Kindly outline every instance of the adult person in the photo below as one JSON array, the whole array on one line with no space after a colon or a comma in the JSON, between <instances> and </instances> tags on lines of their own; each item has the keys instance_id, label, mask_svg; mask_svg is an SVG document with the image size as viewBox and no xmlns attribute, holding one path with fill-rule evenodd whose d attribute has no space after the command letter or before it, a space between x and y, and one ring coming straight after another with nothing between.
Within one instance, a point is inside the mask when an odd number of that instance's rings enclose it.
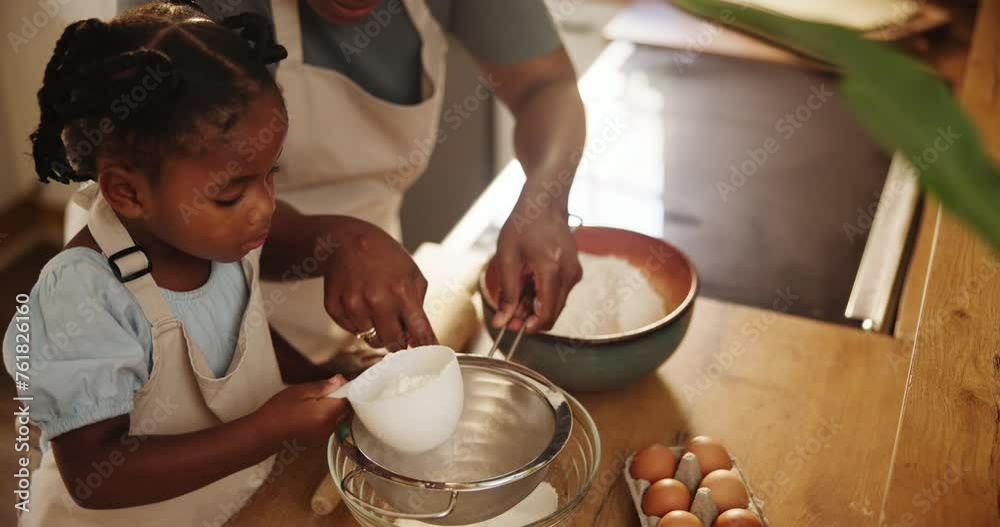
<instances>
[{"instance_id":1,"label":"adult person","mask_svg":"<svg viewBox=\"0 0 1000 527\"><path fill-rule=\"evenodd\" d=\"M544 3L540 0L475 1L471 0L201 0L197 3L212 19L221 20L247 12L261 13L273 20L277 39L289 56L278 65L276 74L289 107L289 131L276 184L279 199L308 214L343 214L366 220L400 239L399 209L405 190L426 170L430 150L439 139L449 34L468 49L498 97L515 115L514 149L527 177L515 208L500 232L497 250L501 276L501 307L493 324L519 326L515 313L523 289L532 279L537 293L527 321L529 334L552 326L582 272L567 221L567 197L585 136L585 120L574 71ZM275 300L268 320L279 335L315 364L328 361L360 335L374 348L399 349L418 341L426 320L421 303L427 285L410 261L396 257L395 250L359 237L354 244L318 248L322 256L344 259L342 280L326 287L337 287L324 307L323 279L265 284L265 297ZM374 360L370 352L348 355L358 367ZM145 2L141 0L118 0L119 11Z\"/></svg>"}]
</instances>

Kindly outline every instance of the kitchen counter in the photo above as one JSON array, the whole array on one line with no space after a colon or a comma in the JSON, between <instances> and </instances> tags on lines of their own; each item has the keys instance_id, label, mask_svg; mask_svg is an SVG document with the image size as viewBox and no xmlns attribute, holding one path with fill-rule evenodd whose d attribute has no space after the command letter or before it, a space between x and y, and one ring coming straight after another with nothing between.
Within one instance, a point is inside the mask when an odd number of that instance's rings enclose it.
<instances>
[{"instance_id":1,"label":"kitchen counter","mask_svg":"<svg viewBox=\"0 0 1000 527\"><path fill-rule=\"evenodd\" d=\"M683 432L711 434L723 440L748 477L756 494L765 500L765 511L773 526L873 525L884 487L909 363L906 343L890 337L843 329L832 324L699 298L686 339L671 359L655 374L618 392L579 395L594 418L601 433L602 461L593 486L572 526L631 526L639 524L621 475L625 457L632 451L654 441L670 441ZM356 526L343 504L330 516L313 515L309 507L310 494L326 472L325 448L321 446L286 455L290 462L277 465L278 474L234 520L234 525Z\"/></svg>"},{"instance_id":2,"label":"kitchen counter","mask_svg":"<svg viewBox=\"0 0 1000 527\"><path fill-rule=\"evenodd\" d=\"M1000 322L1000 261L990 249L952 215L939 212L936 216L932 253L904 402L883 509L887 524L913 526L1000 526ZM1000 76L1000 0L981 0L959 98L994 160L1000 160L1000 94L996 91Z\"/></svg>"},{"instance_id":3,"label":"kitchen counter","mask_svg":"<svg viewBox=\"0 0 1000 527\"><path fill-rule=\"evenodd\" d=\"M723 440L744 471L772 526L820 527L881 525L922 526L1000 526L1000 435L997 417L1000 413L1000 265L990 251L951 216L933 208L934 218L917 235L928 249L926 281L907 300L919 306L914 341L785 314L699 297L689 331L675 355L654 374L618 392L579 395L601 431L602 461L595 482L572 526L638 526L621 474L626 455L654 441L673 442L681 433L714 435ZM312 491L327 472L324 445L304 449L292 448L277 463L273 477L233 521L233 525L357 526L343 504L330 516L315 516L308 507ZM1000 0L983 0L960 97L996 158L1000 158L1000 121L991 118L1000 110L995 89L1000 52ZM451 249L473 249L480 234L508 212L523 176L514 164L502 173L444 242ZM600 98L601 75L589 73L580 90ZM609 61L628 50L628 43L613 43L602 58Z\"/></svg>"}]
</instances>

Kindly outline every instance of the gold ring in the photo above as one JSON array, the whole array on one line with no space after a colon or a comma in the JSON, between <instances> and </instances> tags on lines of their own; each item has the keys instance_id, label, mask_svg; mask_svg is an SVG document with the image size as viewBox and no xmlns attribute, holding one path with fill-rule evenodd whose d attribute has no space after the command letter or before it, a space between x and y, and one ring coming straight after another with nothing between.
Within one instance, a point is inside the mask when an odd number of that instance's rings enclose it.
<instances>
[{"instance_id":1,"label":"gold ring","mask_svg":"<svg viewBox=\"0 0 1000 527\"><path fill-rule=\"evenodd\" d=\"M377 330L373 327L369 329L360 333L356 334L357 339L365 341L366 343L377 337Z\"/></svg>"}]
</instances>

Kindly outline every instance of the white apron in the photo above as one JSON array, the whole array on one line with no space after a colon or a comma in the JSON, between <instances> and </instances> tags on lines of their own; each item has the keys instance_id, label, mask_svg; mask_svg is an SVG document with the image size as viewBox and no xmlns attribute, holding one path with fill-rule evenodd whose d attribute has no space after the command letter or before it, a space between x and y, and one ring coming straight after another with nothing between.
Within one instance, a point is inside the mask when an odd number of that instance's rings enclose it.
<instances>
[{"instance_id":1,"label":"white apron","mask_svg":"<svg viewBox=\"0 0 1000 527\"><path fill-rule=\"evenodd\" d=\"M278 65L277 79L284 92L290 121L282 158L283 173L276 178L279 199L285 200L304 213L349 215L375 224L400 240L399 211L404 191L424 172L436 142L444 92L447 45L446 36L423 0L401 0L421 39L422 100L414 105L395 104L373 96L339 71L304 64L298 0L271 0L278 42L287 48L289 57ZM269 317L273 327L297 349L314 362L324 362L354 342L354 337L334 323L324 308L322 278L282 283L266 282L263 286L266 298L282 300Z\"/></svg>"},{"instance_id":2,"label":"white apron","mask_svg":"<svg viewBox=\"0 0 1000 527\"><path fill-rule=\"evenodd\" d=\"M179 434L213 427L251 413L284 387L264 315L258 276L259 248L242 259L250 295L242 321L234 356L225 375L217 379L194 342L189 339L180 321L175 317L151 275L147 274L125 283L150 321L153 341L152 368L148 382L134 395L134 408L130 415L130 435L140 438L122 446L122 455L142 446L141 436ZM32 474L30 511L20 515L19 525L47 527L74 526L89 527L178 526L211 527L221 525L244 505L266 479L274 462L274 455L260 463L181 496L155 504L111 510L88 510L75 505L69 491L85 493L91 483L84 482L67 489L60 476L51 447L42 457L41 464ZM80 191L73 199L88 208L91 233L106 256L134 246L133 241L114 213L97 191L97 185L91 184ZM146 267L146 260L142 253L133 253L115 260L125 277Z\"/></svg>"}]
</instances>

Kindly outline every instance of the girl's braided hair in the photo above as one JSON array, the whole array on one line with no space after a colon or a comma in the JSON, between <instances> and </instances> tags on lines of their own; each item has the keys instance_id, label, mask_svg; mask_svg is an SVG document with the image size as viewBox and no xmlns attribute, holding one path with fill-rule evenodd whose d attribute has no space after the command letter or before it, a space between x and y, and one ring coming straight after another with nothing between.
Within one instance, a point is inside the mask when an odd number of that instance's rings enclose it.
<instances>
[{"instance_id":1,"label":"girl's braided hair","mask_svg":"<svg viewBox=\"0 0 1000 527\"><path fill-rule=\"evenodd\" d=\"M236 123L257 95L268 92L281 94L267 66L286 57L285 49L276 43L273 27L266 17L246 13L215 23L192 1L176 0L145 5L125 12L108 23L95 19L77 21L65 29L44 72L43 84L37 95L41 111L39 127L30 135L36 172L43 183L51 179L64 183L97 179L97 155L109 155L155 179L163 156L170 154L193 154L207 148L204 138L213 129L225 135Z\"/></svg>"}]
</instances>

